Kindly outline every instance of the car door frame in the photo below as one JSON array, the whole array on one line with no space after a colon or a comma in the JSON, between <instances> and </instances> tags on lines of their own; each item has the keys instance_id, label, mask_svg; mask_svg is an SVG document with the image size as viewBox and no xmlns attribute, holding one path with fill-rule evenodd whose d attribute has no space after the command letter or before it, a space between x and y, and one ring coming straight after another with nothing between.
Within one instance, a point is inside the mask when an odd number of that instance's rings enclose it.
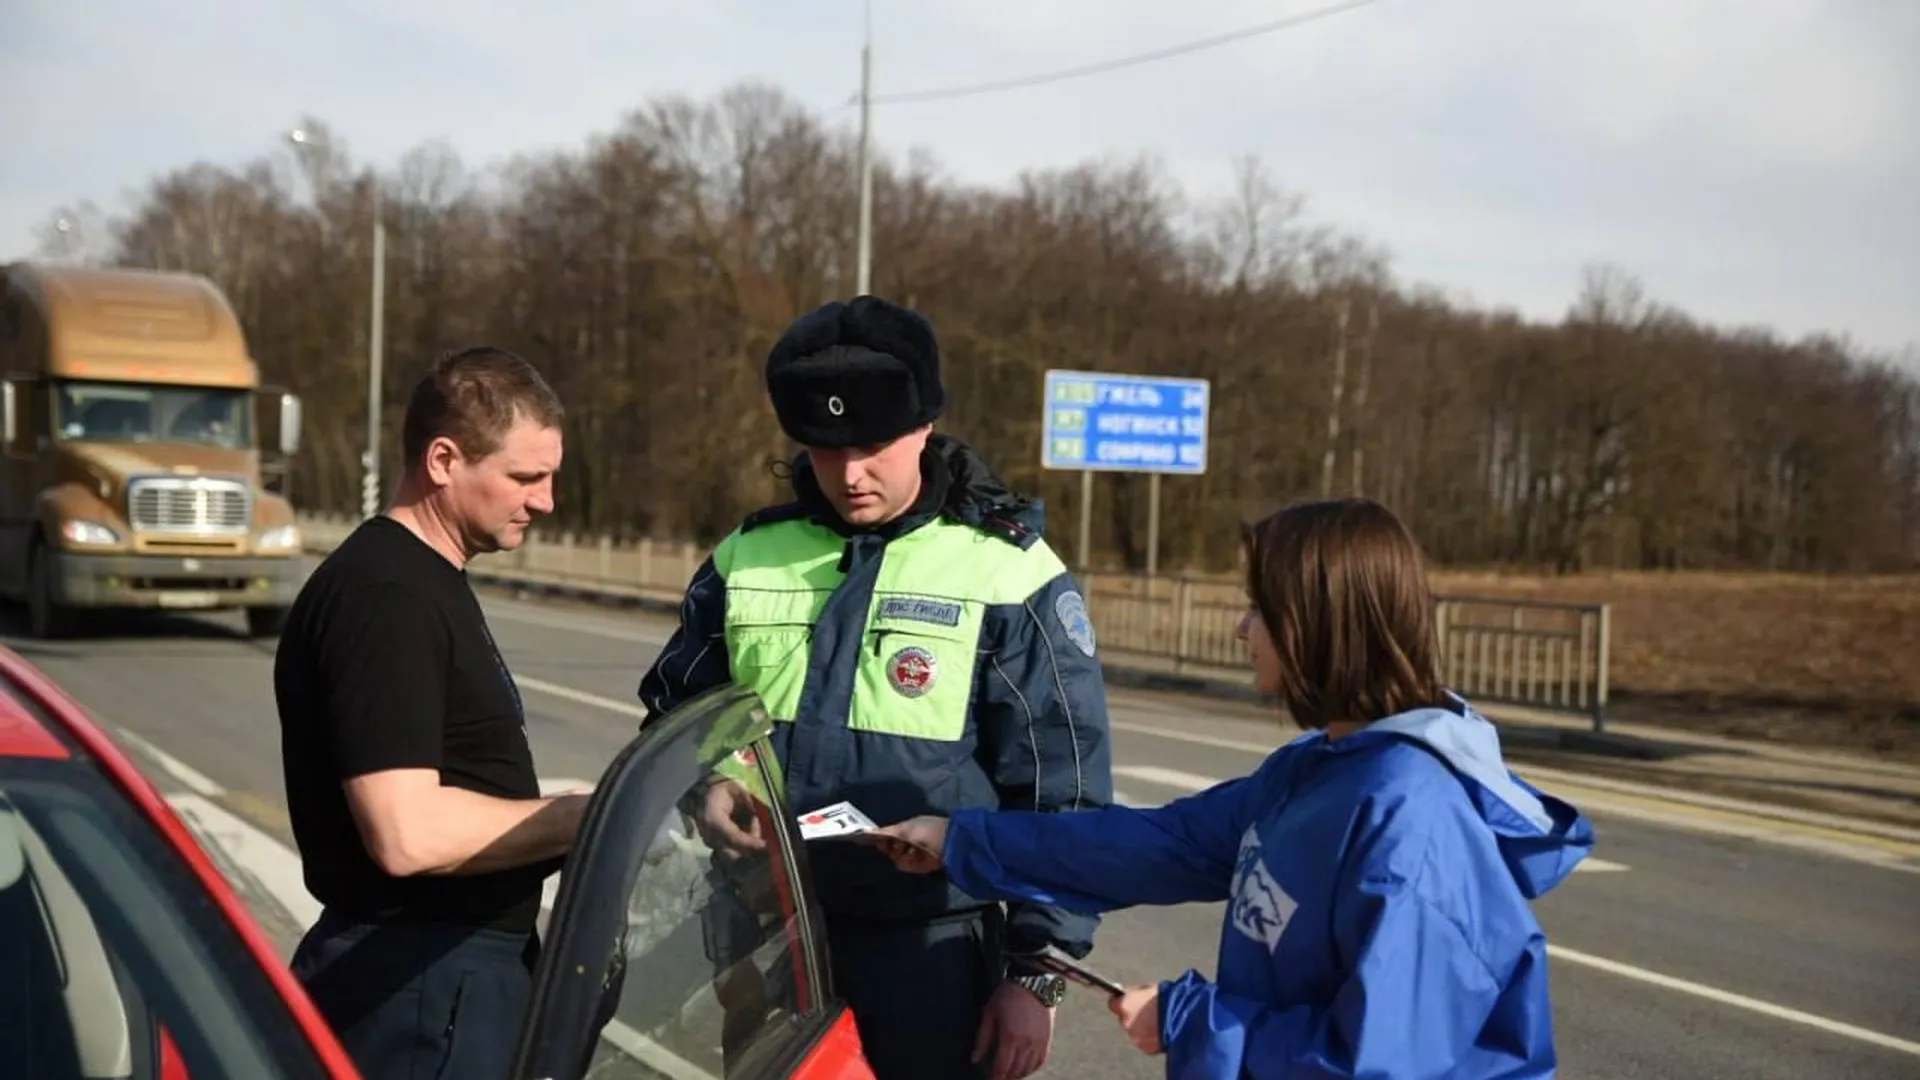
<instances>
[{"instance_id":1,"label":"car door frame","mask_svg":"<svg viewBox=\"0 0 1920 1080\"><path fill-rule=\"evenodd\" d=\"M620 998L618 980L627 977L623 948L630 900L651 840L678 809L679 799L729 754L756 769L770 797L762 824L780 846L784 872L778 878L791 908L806 975L798 1004L805 1014L793 1037L794 1050L769 1069L769 1077L845 1075L814 1060L816 1054L857 1054L858 1042L846 1004L833 992L825 925L771 743L772 723L757 692L730 682L696 695L652 722L614 756L591 797L559 885L535 973L532 999L510 1075L521 1080L572 1080L586 1072L611 1012L602 1011Z\"/></svg>"}]
</instances>

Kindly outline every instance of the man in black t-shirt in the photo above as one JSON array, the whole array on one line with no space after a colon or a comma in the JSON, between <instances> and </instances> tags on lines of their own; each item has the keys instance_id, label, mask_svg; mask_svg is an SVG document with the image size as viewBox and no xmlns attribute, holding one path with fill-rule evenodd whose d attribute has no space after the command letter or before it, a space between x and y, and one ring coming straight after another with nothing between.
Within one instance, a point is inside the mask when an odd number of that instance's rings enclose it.
<instances>
[{"instance_id":1,"label":"man in black t-shirt","mask_svg":"<svg viewBox=\"0 0 1920 1080\"><path fill-rule=\"evenodd\" d=\"M530 997L536 921L543 879L557 871L577 832L585 794L540 798L519 693L491 637L464 570L474 554L518 548L534 515L552 512L552 478L561 464L561 408L550 388L527 362L503 350L479 347L449 356L417 384L403 424L404 473L390 510L363 523L316 569L293 606L279 646L275 675L287 801L308 887L324 911L297 948L291 965L367 1079L439 1076L478 1080L505 1075Z\"/></svg>"}]
</instances>

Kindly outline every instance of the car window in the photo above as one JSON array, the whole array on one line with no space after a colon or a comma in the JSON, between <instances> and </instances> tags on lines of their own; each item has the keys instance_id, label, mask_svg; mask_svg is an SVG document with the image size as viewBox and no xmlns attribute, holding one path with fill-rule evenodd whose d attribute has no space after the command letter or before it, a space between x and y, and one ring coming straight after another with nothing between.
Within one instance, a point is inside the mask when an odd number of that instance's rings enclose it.
<instances>
[{"instance_id":1,"label":"car window","mask_svg":"<svg viewBox=\"0 0 1920 1080\"><path fill-rule=\"evenodd\" d=\"M277 993L191 872L105 780L73 763L18 761L0 764L0 1018L0 1068L33 1077L225 1080L320 1077L325 1075Z\"/></svg>"},{"instance_id":2,"label":"car window","mask_svg":"<svg viewBox=\"0 0 1920 1080\"><path fill-rule=\"evenodd\" d=\"M595 1040L580 1068L552 1054L519 1071L522 1076L661 1077L683 1080L787 1076L824 1027L819 952L812 937L818 916L799 900L804 872L785 808L781 772L764 736L768 725L756 695L728 687L688 703L635 740L627 766L616 764L598 787L555 906L550 956L543 959L542 978L561 982L547 1012L589 1011ZM542 1028L553 1016L536 1016L536 1046L559 1046ZM569 981L580 997L565 999Z\"/></svg>"}]
</instances>

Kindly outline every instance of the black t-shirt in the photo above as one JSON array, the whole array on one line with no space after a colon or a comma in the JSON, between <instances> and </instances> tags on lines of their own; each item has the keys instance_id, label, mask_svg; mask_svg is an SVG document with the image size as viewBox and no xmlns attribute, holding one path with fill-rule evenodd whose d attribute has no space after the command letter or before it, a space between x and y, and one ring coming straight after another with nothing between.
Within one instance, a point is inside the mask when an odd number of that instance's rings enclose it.
<instances>
[{"instance_id":1,"label":"black t-shirt","mask_svg":"<svg viewBox=\"0 0 1920 1080\"><path fill-rule=\"evenodd\" d=\"M487 874L393 877L371 859L353 820L341 782L355 775L395 768L436 768L443 784L499 797L528 798L539 795L519 694L490 634L465 574L400 523L383 515L364 522L315 570L294 604L281 638L274 670L282 733L283 769L293 832L303 860L306 885L317 899L342 916L363 921L430 920L524 931L534 927L542 880L561 866L559 859Z\"/></svg>"}]
</instances>

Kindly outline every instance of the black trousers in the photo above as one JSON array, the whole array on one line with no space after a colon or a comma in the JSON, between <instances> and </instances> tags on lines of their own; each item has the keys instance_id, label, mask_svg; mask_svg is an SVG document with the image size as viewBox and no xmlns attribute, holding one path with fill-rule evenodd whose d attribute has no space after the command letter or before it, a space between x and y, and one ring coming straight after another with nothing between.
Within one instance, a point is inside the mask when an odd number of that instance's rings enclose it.
<instances>
[{"instance_id":1,"label":"black trousers","mask_svg":"<svg viewBox=\"0 0 1920 1080\"><path fill-rule=\"evenodd\" d=\"M446 924L372 924L350 921L325 912L298 945L290 965L366 1080L484 1080L506 1078L530 1004L533 968L538 946L533 935Z\"/></svg>"},{"instance_id":2,"label":"black trousers","mask_svg":"<svg viewBox=\"0 0 1920 1080\"><path fill-rule=\"evenodd\" d=\"M879 1080L979 1080L991 1075L992 1048L979 1065L969 1062L986 1003L1005 974L1001 948L1003 914L997 906L931 922L891 923L828 919L828 933L835 990L853 1011L866 1055Z\"/></svg>"}]
</instances>

